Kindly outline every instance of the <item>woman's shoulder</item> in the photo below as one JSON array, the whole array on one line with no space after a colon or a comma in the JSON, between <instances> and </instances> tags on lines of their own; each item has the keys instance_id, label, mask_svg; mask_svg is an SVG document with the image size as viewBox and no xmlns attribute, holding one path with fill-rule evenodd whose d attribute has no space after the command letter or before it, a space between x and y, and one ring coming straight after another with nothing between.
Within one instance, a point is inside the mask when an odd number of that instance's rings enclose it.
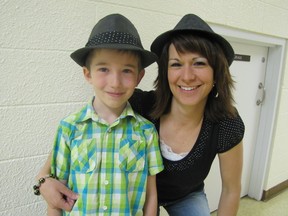
<instances>
[{"instance_id":1,"label":"woman's shoulder","mask_svg":"<svg viewBox=\"0 0 288 216\"><path fill-rule=\"evenodd\" d=\"M239 143L240 143L244 136L245 128L244 122L238 112L237 113L235 117L227 117L219 121L218 125L219 129L218 149L218 152L225 152Z\"/></svg>"},{"instance_id":2,"label":"woman's shoulder","mask_svg":"<svg viewBox=\"0 0 288 216\"><path fill-rule=\"evenodd\" d=\"M130 103L134 111L135 111L139 114L149 119L149 114L153 108L153 105L154 107L156 97L155 96L155 92L153 91L144 91L140 89L135 89L135 90L132 96L129 100Z\"/></svg>"},{"instance_id":3,"label":"woman's shoulder","mask_svg":"<svg viewBox=\"0 0 288 216\"><path fill-rule=\"evenodd\" d=\"M227 129L232 127L232 129L235 128L240 128L238 129L243 128L244 130L244 123L241 117L238 112L239 111L237 111L235 116L233 117L226 117L220 120L219 123L220 128L222 127Z\"/></svg>"},{"instance_id":4,"label":"woman's shoulder","mask_svg":"<svg viewBox=\"0 0 288 216\"><path fill-rule=\"evenodd\" d=\"M137 99L141 98L139 99L145 99L143 100L148 99L155 98L155 92L154 90L146 91L145 91L141 89L136 88L134 91L134 92L131 98L132 99L139 98Z\"/></svg>"}]
</instances>

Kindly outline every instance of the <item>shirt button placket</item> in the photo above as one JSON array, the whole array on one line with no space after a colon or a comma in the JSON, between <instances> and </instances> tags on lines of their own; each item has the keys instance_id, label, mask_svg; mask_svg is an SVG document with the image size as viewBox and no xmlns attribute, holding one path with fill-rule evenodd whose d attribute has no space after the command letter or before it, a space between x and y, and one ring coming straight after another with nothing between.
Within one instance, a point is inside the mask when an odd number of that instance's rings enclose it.
<instances>
[{"instance_id":1,"label":"shirt button placket","mask_svg":"<svg viewBox=\"0 0 288 216\"><path fill-rule=\"evenodd\" d=\"M104 180L103 182L105 190L105 195L103 199L103 208L102 206L103 211L107 213L104 213L105 215L109 212L106 212L108 210L107 200L108 200L112 199L109 197L108 199L109 189L110 191L109 183L110 185L109 179L102 179ZM112 130L110 126L109 128L107 128L106 132L105 139L107 142L108 143L109 143L109 139L111 135ZM109 157L108 154L110 154L106 152L107 156L106 154L106 159L110 158ZM109 174L105 174L107 175L105 176L109 178ZM108 146L107 146L108 148L110 147Z\"/></svg>"},{"instance_id":2,"label":"shirt button placket","mask_svg":"<svg viewBox=\"0 0 288 216\"><path fill-rule=\"evenodd\" d=\"M106 198L104 198L103 209L104 213L108 208L106 204L106 200L105 202ZM103 185L104 183L105 191L108 189L106 188L109 184L109 181L108 180L104 180Z\"/></svg>"}]
</instances>

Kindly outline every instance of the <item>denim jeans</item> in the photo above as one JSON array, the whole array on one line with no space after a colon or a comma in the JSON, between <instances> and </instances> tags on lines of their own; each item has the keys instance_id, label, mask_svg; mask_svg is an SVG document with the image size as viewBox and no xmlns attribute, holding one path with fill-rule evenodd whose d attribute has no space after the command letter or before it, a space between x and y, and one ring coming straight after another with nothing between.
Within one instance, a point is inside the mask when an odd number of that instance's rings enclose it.
<instances>
[{"instance_id":1,"label":"denim jeans","mask_svg":"<svg viewBox=\"0 0 288 216\"><path fill-rule=\"evenodd\" d=\"M160 205L164 207L167 212L170 216L210 216L210 210L208 205L208 201L206 197L206 195L203 190L193 192L185 197L176 201L175 201L168 203L161 203Z\"/></svg>"}]
</instances>

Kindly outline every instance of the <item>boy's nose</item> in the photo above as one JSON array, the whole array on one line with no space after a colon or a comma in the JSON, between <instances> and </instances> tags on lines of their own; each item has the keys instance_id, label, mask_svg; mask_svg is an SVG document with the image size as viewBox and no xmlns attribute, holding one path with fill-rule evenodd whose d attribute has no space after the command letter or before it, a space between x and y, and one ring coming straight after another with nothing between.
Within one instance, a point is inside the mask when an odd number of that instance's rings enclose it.
<instances>
[{"instance_id":1,"label":"boy's nose","mask_svg":"<svg viewBox=\"0 0 288 216\"><path fill-rule=\"evenodd\" d=\"M112 73L110 77L110 83L112 87L116 87L120 86L121 82L121 79L119 73L115 72L116 73Z\"/></svg>"}]
</instances>

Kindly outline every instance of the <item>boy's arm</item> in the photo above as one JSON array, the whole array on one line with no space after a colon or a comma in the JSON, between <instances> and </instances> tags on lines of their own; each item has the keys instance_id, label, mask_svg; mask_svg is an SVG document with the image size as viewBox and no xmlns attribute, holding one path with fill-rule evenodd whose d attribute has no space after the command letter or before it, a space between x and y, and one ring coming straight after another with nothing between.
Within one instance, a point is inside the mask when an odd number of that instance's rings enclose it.
<instances>
[{"instance_id":1,"label":"boy's arm","mask_svg":"<svg viewBox=\"0 0 288 216\"><path fill-rule=\"evenodd\" d=\"M50 152L50 154L48 156L47 160L46 160L44 165L40 170L37 176L36 177L36 181L42 177L50 174L51 172L51 162L52 152Z\"/></svg>"},{"instance_id":2,"label":"boy's arm","mask_svg":"<svg viewBox=\"0 0 288 216\"><path fill-rule=\"evenodd\" d=\"M144 212L144 216L156 216L157 214L158 204L157 197L156 180L156 175L152 175L154 176L148 176L147 182L146 197L146 198L143 211Z\"/></svg>"},{"instance_id":3,"label":"boy's arm","mask_svg":"<svg viewBox=\"0 0 288 216\"><path fill-rule=\"evenodd\" d=\"M40 191L41 194L51 209L58 209L56 208L62 209L66 211L71 211L74 204L74 200L77 200L77 194L76 194L64 185L64 184L57 180L52 178L47 178L43 184L41 184ZM51 173L51 161L52 153L50 153L47 160L42 168L36 178L37 180L44 176Z\"/></svg>"},{"instance_id":4,"label":"boy's arm","mask_svg":"<svg viewBox=\"0 0 288 216\"><path fill-rule=\"evenodd\" d=\"M47 212L47 216L62 216L62 210L60 209L54 209L49 206L48 205Z\"/></svg>"},{"instance_id":5,"label":"boy's arm","mask_svg":"<svg viewBox=\"0 0 288 216\"><path fill-rule=\"evenodd\" d=\"M162 158L158 142L158 134L155 127L153 126L150 130L146 130L145 132L146 138L148 145L147 144L149 175L147 180L146 197L146 198L143 210L145 216L156 216L158 212L158 199L157 195L156 178L156 174L160 172L164 169Z\"/></svg>"}]
</instances>

